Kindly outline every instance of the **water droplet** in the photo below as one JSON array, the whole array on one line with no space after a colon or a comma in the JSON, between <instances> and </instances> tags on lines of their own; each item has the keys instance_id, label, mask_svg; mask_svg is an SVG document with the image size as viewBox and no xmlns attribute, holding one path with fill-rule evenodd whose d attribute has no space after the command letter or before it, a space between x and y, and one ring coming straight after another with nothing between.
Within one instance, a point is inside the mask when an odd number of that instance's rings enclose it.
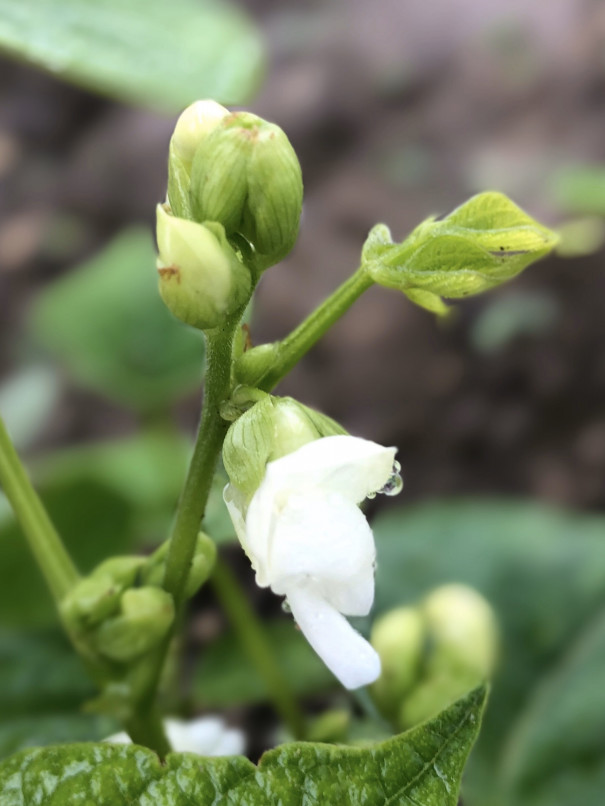
<instances>
[{"instance_id":1,"label":"water droplet","mask_svg":"<svg viewBox=\"0 0 605 806\"><path fill-rule=\"evenodd\" d=\"M372 493L368 493L366 497L371 500L375 499L377 494L376 492L370 492Z\"/></svg>"},{"instance_id":2,"label":"water droplet","mask_svg":"<svg viewBox=\"0 0 605 806\"><path fill-rule=\"evenodd\" d=\"M281 604L281 608L283 612L290 614L292 612L291 607L287 599L284 599Z\"/></svg>"},{"instance_id":3,"label":"water droplet","mask_svg":"<svg viewBox=\"0 0 605 806\"><path fill-rule=\"evenodd\" d=\"M367 495L368 500L376 497L377 493L383 494L391 497L400 493L403 488L404 484L403 480L400 474L401 466L398 461L394 461L391 475L385 484L380 490L371 493Z\"/></svg>"}]
</instances>

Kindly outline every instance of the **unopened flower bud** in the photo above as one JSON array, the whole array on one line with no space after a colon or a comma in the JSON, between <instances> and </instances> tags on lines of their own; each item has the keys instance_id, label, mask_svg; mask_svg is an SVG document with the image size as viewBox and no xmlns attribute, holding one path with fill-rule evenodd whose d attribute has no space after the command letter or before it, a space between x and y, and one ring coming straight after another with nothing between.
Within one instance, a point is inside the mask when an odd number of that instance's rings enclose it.
<instances>
[{"instance_id":1,"label":"unopened flower bud","mask_svg":"<svg viewBox=\"0 0 605 806\"><path fill-rule=\"evenodd\" d=\"M388 612L379 618L373 625L370 641L380 656L382 669L380 677L372 686L371 692L376 704L384 715L390 718L396 718L402 699L416 681L420 671L424 648L425 635L423 618L418 609L410 607L401 607Z\"/></svg>"},{"instance_id":2,"label":"unopened flower bud","mask_svg":"<svg viewBox=\"0 0 605 806\"><path fill-rule=\"evenodd\" d=\"M167 306L178 319L196 328L204 330L213 328L221 324L227 316L245 304L250 294L251 282L249 273L228 243L221 225L215 223L201 224L172 216L162 205L158 205L157 214L158 268L160 293Z\"/></svg>"},{"instance_id":3,"label":"unopened flower bud","mask_svg":"<svg viewBox=\"0 0 605 806\"><path fill-rule=\"evenodd\" d=\"M216 544L206 533L200 532L197 538L195 550L184 593L185 598L191 598L208 579L212 572L216 558ZM146 567L143 572L143 577L145 584L160 587L163 582L166 564L166 559L170 545L170 541L165 541L154 553L149 559Z\"/></svg>"},{"instance_id":4,"label":"unopened flower bud","mask_svg":"<svg viewBox=\"0 0 605 806\"><path fill-rule=\"evenodd\" d=\"M297 156L284 132L277 126L249 113L239 112L222 118L199 143L192 163L190 193L193 216L196 221L217 221L224 226L228 237L238 234L244 237L256 250L258 268L263 269L278 262L292 249L298 234L303 192L301 171Z\"/></svg>"},{"instance_id":5,"label":"unopened flower bud","mask_svg":"<svg viewBox=\"0 0 605 806\"><path fill-rule=\"evenodd\" d=\"M114 661L126 663L135 659L149 651L162 640L172 625L175 613L173 599L169 594L157 587L146 586L127 590L122 596L120 602L120 614L103 622L97 630L94 638L97 651L102 655Z\"/></svg>"}]
</instances>

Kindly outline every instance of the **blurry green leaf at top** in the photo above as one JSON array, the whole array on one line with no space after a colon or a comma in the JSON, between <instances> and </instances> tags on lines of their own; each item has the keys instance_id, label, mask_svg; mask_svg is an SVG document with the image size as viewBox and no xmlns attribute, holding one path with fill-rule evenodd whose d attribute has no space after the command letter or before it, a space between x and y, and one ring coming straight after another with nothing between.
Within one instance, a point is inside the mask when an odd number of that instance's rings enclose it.
<instances>
[{"instance_id":1,"label":"blurry green leaf at top","mask_svg":"<svg viewBox=\"0 0 605 806\"><path fill-rule=\"evenodd\" d=\"M584 214L591 214L605 216L605 165L570 165L562 167L553 174L551 186L551 198L562 210L569 213Z\"/></svg>"},{"instance_id":2,"label":"blurry green leaf at top","mask_svg":"<svg viewBox=\"0 0 605 806\"><path fill-rule=\"evenodd\" d=\"M122 232L99 254L43 289L33 308L30 325L34 339L57 358L79 383L119 403L141 412L161 411L201 382L203 345L200 334L184 326L171 316L162 302L157 289L155 255L150 232L144 228L134 228Z\"/></svg>"},{"instance_id":3,"label":"blurry green leaf at top","mask_svg":"<svg viewBox=\"0 0 605 806\"><path fill-rule=\"evenodd\" d=\"M0 0L0 51L47 70L58 77L111 97L175 114L195 100L209 96L225 104L243 103L258 86L263 63L263 48L257 31L243 11L225 0L42 0Z\"/></svg>"},{"instance_id":4,"label":"blurry green leaf at top","mask_svg":"<svg viewBox=\"0 0 605 806\"><path fill-rule=\"evenodd\" d=\"M565 806L572 803L601 806L603 788L592 784L605 782L605 756L603 749L605 710L601 708L605 661L602 609L605 603L605 517L567 512L523 501L465 499L457 501L436 501L390 512L374 521L377 550L376 612L413 601L437 585L456 581L473 586L487 598L495 610L502 629L502 653L482 731L467 773L466 806ZM553 780L559 780L568 799L554 797Z\"/></svg>"}]
</instances>

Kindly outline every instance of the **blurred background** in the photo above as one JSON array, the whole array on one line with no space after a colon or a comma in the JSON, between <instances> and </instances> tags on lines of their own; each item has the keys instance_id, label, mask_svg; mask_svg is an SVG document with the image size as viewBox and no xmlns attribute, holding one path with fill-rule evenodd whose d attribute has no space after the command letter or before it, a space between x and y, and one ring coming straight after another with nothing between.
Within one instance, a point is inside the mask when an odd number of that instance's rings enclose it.
<instances>
[{"instance_id":1,"label":"blurred background","mask_svg":"<svg viewBox=\"0 0 605 806\"><path fill-rule=\"evenodd\" d=\"M478 190L502 190L540 222L562 231L561 249L508 285L460 304L444 324L397 294L378 287L369 291L281 385L280 391L321 409L355 434L398 447L406 487L398 500L375 502L379 548L378 610L411 600L440 582L461 581L479 588L496 609L503 631L502 665L467 801L487 805L487 781L497 766L511 804L588 804L605 776L605 703L596 682L605 670L602 608L605 597L605 349L602 307L605 290L605 6L595 0L553 0L548 4L518 0L479 0L287 2L251 0L239 4L263 39L265 74L253 81L259 55L251 46L246 107L283 127L301 158L306 202L298 245L282 265L267 272L259 288L251 328L254 343L281 338L357 266L361 246L372 224L383 220L400 239L429 214L445 214ZM60 79L64 66L45 55L46 71L0 56L0 410L84 567L110 552L158 542L170 521L199 408L200 340L171 321L156 299L151 236L155 204L165 196L167 146L180 104L135 97L119 102ZM7 624L5 657L14 659L13 629L49 630L48 608L22 594L28 576L15 527L4 512L5 588L0 617ZM225 631L207 596L190 635L196 647ZM9 750L33 740L30 717L14 713L29 728L5 730ZM563 691L589 695L564 705L555 725L532 729L564 699ZM191 707L223 707L229 696L199 695ZM263 614L279 609L250 586ZM229 539L218 504L209 515ZM25 674L6 663L14 683Z\"/></svg>"}]
</instances>

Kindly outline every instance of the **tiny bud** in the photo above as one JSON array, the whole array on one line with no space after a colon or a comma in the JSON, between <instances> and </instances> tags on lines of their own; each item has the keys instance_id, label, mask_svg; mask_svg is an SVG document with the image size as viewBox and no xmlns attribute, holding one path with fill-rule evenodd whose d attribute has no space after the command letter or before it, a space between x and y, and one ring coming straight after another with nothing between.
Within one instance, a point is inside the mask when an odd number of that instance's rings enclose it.
<instances>
[{"instance_id":1,"label":"tiny bud","mask_svg":"<svg viewBox=\"0 0 605 806\"><path fill-rule=\"evenodd\" d=\"M275 361L279 347L278 343L267 343L256 346L244 352L237 360L234 367L234 372L236 381L241 384L247 386L257 386Z\"/></svg>"},{"instance_id":2,"label":"tiny bud","mask_svg":"<svg viewBox=\"0 0 605 806\"><path fill-rule=\"evenodd\" d=\"M200 143L196 151L192 166L190 191L193 214L196 221L217 221L223 225L228 237L238 234L244 237L256 250L258 268L263 269L280 261L292 248L297 238L302 205L302 177L298 159L285 133L277 126L249 113L239 112L222 118Z\"/></svg>"},{"instance_id":3,"label":"tiny bud","mask_svg":"<svg viewBox=\"0 0 605 806\"><path fill-rule=\"evenodd\" d=\"M227 316L245 304L250 294L251 282L249 273L230 246L220 225L214 224L205 225L172 216L161 204L157 207L157 225L159 289L163 300L174 315L183 322L202 330L213 328L221 324Z\"/></svg>"},{"instance_id":4,"label":"tiny bud","mask_svg":"<svg viewBox=\"0 0 605 806\"><path fill-rule=\"evenodd\" d=\"M191 598L208 579L212 572L216 558L216 545L206 533L200 532L197 538L195 550L185 590L185 598ZM159 547L149 559L142 575L146 585L161 587L163 583L166 565L166 558L170 545L169 539Z\"/></svg>"},{"instance_id":5,"label":"tiny bud","mask_svg":"<svg viewBox=\"0 0 605 806\"><path fill-rule=\"evenodd\" d=\"M127 663L148 652L162 640L172 625L175 611L172 597L160 588L147 586L128 590L122 596L120 602L121 614L103 622L96 632L94 639L97 651L102 655L114 661Z\"/></svg>"},{"instance_id":6,"label":"tiny bud","mask_svg":"<svg viewBox=\"0 0 605 806\"><path fill-rule=\"evenodd\" d=\"M229 110L212 100L199 100L187 107L178 118L171 140L175 155L185 163L191 165L197 148L202 140L219 122L223 118L229 114Z\"/></svg>"},{"instance_id":7,"label":"tiny bud","mask_svg":"<svg viewBox=\"0 0 605 806\"><path fill-rule=\"evenodd\" d=\"M380 676L371 688L372 695L378 707L385 716L395 718L404 696L416 681L420 673L420 668L423 657L425 635L423 618L418 609L410 607L401 607L388 612L378 619L373 626L370 641L380 656L382 671Z\"/></svg>"}]
</instances>

